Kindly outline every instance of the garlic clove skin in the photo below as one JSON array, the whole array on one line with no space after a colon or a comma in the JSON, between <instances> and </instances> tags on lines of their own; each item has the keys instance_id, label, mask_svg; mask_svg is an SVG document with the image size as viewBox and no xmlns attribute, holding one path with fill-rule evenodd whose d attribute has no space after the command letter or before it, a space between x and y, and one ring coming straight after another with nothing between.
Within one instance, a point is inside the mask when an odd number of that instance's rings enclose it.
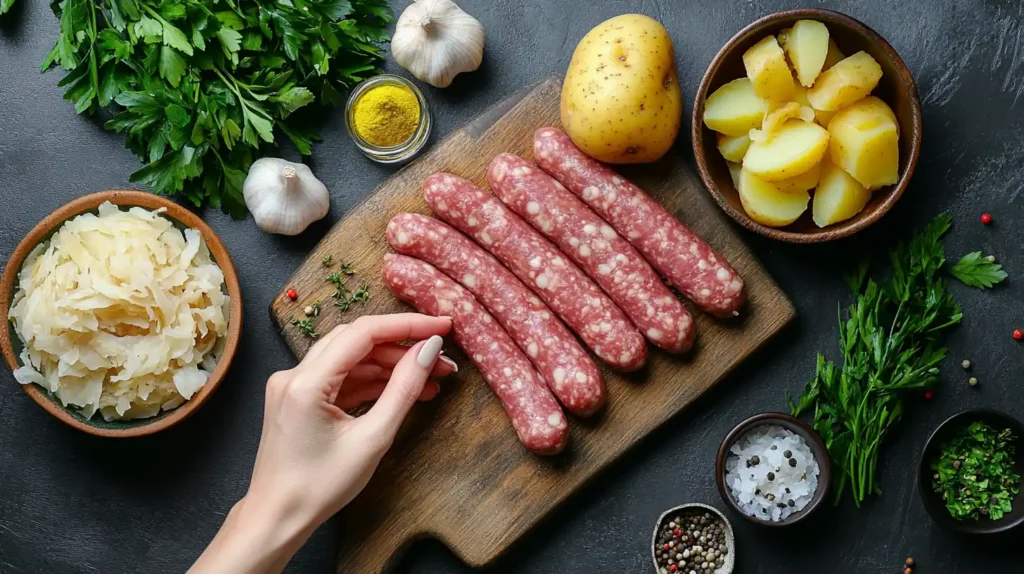
<instances>
[{"instance_id":1,"label":"garlic clove skin","mask_svg":"<svg viewBox=\"0 0 1024 574\"><path fill-rule=\"evenodd\" d=\"M286 235L298 235L312 223L325 217L330 208L330 197L326 186L315 177L308 166L278 158L266 157L253 162L243 185L244 201L259 227L265 232Z\"/></svg>"},{"instance_id":2,"label":"garlic clove skin","mask_svg":"<svg viewBox=\"0 0 1024 574\"><path fill-rule=\"evenodd\" d=\"M417 0L400 15L391 43L391 51L396 62L420 80L439 88L448 87L457 74L477 70L482 62L485 33L479 21L465 12L450 0Z\"/></svg>"}]
</instances>

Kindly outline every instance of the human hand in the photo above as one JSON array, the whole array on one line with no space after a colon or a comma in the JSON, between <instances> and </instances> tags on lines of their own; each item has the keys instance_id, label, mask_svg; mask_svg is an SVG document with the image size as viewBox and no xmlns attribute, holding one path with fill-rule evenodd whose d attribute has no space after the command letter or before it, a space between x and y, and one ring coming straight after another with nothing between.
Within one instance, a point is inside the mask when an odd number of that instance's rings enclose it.
<instances>
[{"instance_id":1,"label":"human hand","mask_svg":"<svg viewBox=\"0 0 1024 574\"><path fill-rule=\"evenodd\" d=\"M194 572L279 571L317 526L352 500L366 485L415 401L432 399L440 389L428 376L445 376L457 369L449 359L439 360L443 335L451 329L451 320L409 313L362 317L348 325L339 326L313 345L296 368L274 374L267 383L264 423L249 490L232 511L220 533L193 568ZM342 410L376 398L377 402L366 414L356 419ZM410 348L396 344L402 340L419 340ZM265 523L264 532L252 531ZM258 566L251 561L261 559Z\"/></svg>"}]
</instances>

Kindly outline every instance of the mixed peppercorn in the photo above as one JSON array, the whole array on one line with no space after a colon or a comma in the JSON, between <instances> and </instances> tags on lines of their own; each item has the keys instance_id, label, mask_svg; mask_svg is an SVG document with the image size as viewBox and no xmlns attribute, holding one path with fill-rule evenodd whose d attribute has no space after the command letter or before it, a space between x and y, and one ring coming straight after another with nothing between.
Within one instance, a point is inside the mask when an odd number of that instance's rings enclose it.
<instances>
[{"instance_id":1,"label":"mixed peppercorn","mask_svg":"<svg viewBox=\"0 0 1024 574\"><path fill-rule=\"evenodd\" d=\"M660 574L668 574L678 572L684 574L711 574L725 565L725 558L729 551L726 538L726 528L717 517L708 512L694 510L680 512L661 525L656 541L655 556Z\"/></svg>"}]
</instances>

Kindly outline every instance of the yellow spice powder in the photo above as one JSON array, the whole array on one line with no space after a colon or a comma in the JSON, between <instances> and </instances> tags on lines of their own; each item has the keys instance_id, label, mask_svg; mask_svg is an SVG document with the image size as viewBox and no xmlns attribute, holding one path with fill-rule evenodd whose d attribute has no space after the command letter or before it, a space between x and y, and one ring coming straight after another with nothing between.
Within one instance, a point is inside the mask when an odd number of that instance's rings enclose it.
<instances>
[{"instance_id":1,"label":"yellow spice powder","mask_svg":"<svg viewBox=\"0 0 1024 574\"><path fill-rule=\"evenodd\" d=\"M405 86L385 84L370 89L355 102L353 117L355 130L363 139L376 146L383 147L395 146L403 143L413 136L419 125L421 109L416 95Z\"/></svg>"}]
</instances>

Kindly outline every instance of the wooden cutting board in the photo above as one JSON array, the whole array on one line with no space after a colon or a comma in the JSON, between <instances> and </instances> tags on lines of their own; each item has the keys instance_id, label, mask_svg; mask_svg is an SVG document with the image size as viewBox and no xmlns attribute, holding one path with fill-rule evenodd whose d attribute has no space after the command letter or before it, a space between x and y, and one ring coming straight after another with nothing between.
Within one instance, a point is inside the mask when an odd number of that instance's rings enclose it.
<instances>
[{"instance_id":1,"label":"wooden cutting board","mask_svg":"<svg viewBox=\"0 0 1024 574\"><path fill-rule=\"evenodd\" d=\"M652 348L646 370L626 376L604 370L609 406L590 420L573 419L569 447L563 454L546 459L532 454L519 444L502 408L476 370L450 341L445 349L462 366L458 375L444 382L441 397L416 407L367 489L342 513L345 526L338 564L340 574L381 572L395 553L420 537L436 537L471 566L487 565L534 526L567 497L650 432L687 406L755 351L794 317L794 306L756 260L681 157L674 152L656 164L622 171L728 258L746 282L750 303L742 319L724 322L693 311L697 326L697 345L686 356L670 356ZM533 132L541 126L559 125L560 78L552 78L504 102L433 147L431 151L390 178L330 231L271 304L271 313L297 357L302 357L312 342L288 324L313 300L325 301L317 326L321 334L362 314L381 314L410 310L391 295L380 278L380 268L386 251L385 226L393 214L405 211L431 213L422 198L422 181L437 170L458 174L487 189L486 172L490 159L504 151L532 159ZM353 289L362 281L368 282L372 300L343 314L330 305L333 288L324 278L331 271L321 261L330 253L336 262L351 262L358 274L348 280ZM283 292L293 286L302 296L297 302L288 301Z\"/></svg>"}]
</instances>

